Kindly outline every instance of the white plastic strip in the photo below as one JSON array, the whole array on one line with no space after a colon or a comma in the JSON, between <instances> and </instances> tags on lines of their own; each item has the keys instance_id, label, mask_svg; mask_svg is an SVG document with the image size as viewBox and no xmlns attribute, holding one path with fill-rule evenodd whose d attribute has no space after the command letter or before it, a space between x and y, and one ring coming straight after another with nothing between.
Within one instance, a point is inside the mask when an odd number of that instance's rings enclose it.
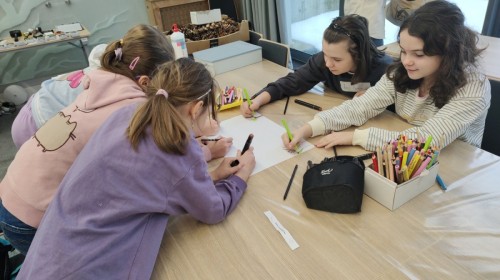
<instances>
[{"instance_id":1,"label":"white plastic strip","mask_svg":"<svg viewBox=\"0 0 500 280\"><path fill-rule=\"evenodd\" d=\"M273 215L271 211L265 211L264 213L268 218L271 223L275 228L280 233L287 243L292 250L296 250L299 246L298 244L291 235L288 231L288 230L284 228L274 215Z\"/></svg>"}]
</instances>

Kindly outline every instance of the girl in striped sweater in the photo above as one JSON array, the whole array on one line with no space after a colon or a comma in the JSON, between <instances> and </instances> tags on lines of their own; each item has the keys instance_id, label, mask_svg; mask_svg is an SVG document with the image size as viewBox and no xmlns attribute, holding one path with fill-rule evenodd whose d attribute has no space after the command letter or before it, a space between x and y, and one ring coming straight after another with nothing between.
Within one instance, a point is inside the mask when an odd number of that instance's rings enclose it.
<instances>
[{"instance_id":1,"label":"girl in striped sweater","mask_svg":"<svg viewBox=\"0 0 500 280\"><path fill-rule=\"evenodd\" d=\"M489 81L476 67L477 57L482 50L475 47L478 38L476 33L464 25L465 18L461 11L455 4L444 1L433 1L424 5L402 23L398 36L401 52L400 58L387 69L386 73L376 85L368 89L364 95L345 102L339 106L319 113L310 122L293 132L293 141L289 141L287 134L282 136L283 142L287 148L292 149L301 139L322 135L326 135L317 143L317 147L329 148L338 145L359 145L368 150L374 150L391 139L395 139L401 134L407 135L413 138L417 137L417 128L422 137L426 137L430 135L434 137L433 145L444 147L456 139L464 141L477 147L481 145L487 112L490 105L491 91ZM340 131L352 126L361 126L368 120L380 114L391 104L395 104L396 113L415 127L402 131L392 131L378 128L358 129L351 131Z\"/></svg>"}]
</instances>

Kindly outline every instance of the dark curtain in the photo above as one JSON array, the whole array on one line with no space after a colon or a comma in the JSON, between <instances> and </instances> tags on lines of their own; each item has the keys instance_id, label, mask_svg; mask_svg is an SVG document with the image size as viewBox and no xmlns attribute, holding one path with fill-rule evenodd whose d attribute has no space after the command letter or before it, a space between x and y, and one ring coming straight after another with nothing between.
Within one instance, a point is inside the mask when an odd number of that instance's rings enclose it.
<instances>
[{"instance_id":1,"label":"dark curtain","mask_svg":"<svg viewBox=\"0 0 500 280\"><path fill-rule=\"evenodd\" d=\"M493 37L499 37L500 39L500 0L489 0L489 1L486 14L483 26L482 34L485 35Z\"/></svg>"},{"instance_id":2,"label":"dark curtain","mask_svg":"<svg viewBox=\"0 0 500 280\"><path fill-rule=\"evenodd\" d=\"M241 21L236 8L236 4L235 1L227 0L210 0L209 3L210 9L217 9L217 8L221 9L221 13L227 15L231 18L237 21Z\"/></svg>"}]
</instances>

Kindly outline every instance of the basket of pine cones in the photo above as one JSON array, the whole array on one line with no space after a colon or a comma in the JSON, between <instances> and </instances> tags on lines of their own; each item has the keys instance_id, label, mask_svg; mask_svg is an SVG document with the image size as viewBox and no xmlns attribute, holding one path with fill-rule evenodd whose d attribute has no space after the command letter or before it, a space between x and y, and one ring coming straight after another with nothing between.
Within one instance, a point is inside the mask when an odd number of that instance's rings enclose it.
<instances>
[{"instance_id":1,"label":"basket of pine cones","mask_svg":"<svg viewBox=\"0 0 500 280\"><path fill-rule=\"evenodd\" d=\"M184 24L179 26L179 30L185 35L186 41L190 40L195 41L205 40L217 38L235 33L239 31L239 24L234 20L228 17L224 17L221 22L214 22L206 24L199 25L189 24Z\"/></svg>"}]
</instances>

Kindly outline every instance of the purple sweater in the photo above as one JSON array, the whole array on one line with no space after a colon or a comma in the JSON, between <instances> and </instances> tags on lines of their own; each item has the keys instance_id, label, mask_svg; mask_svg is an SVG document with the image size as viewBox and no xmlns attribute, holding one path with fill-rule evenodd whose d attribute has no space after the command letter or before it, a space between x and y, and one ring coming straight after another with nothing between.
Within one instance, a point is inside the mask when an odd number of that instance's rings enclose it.
<instances>
[{"instance_id":1,"label":"purple sweater","mask_svg":"<svg viewBox=\"0 0 500 280\"><path fill-rule=\"evenodd\" d=\"M17 279L149 279L153 269L169 216L188 213L194 218L202 222L211 224L220 222L236 207L247 186L245 181L234 175L214 183L209 174L207 165L198 142L192 136L185 155L166 154L158 148L150 135L141 141L137 152L133 150L125 135L125 131L137 105L130 105L115 112L95 133L84 148L64 178L56 195L46 212Z\"/></svg>"}]
</instances>

